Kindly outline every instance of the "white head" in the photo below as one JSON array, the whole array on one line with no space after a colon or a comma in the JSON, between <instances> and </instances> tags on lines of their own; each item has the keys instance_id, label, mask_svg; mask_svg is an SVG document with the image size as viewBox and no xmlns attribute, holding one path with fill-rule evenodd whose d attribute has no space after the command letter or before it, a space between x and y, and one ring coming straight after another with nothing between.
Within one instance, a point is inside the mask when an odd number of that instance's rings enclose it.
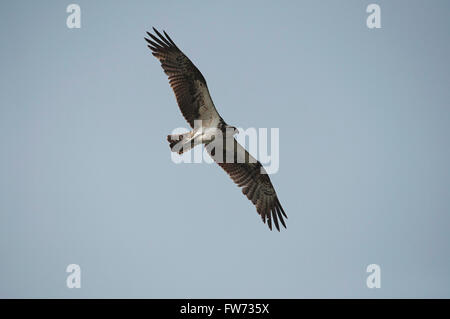
<instances>
[{"instance_id":1,"label":"white head","mask_svg":"<svg viewBox=\"0 0 450 319\"><path fill-rule=\"evenodd\" d=\"M239 133L239 131L236 127L228 125L226 127L226 135L231 136L233 136Z\"/></svg>"}]
</instances>

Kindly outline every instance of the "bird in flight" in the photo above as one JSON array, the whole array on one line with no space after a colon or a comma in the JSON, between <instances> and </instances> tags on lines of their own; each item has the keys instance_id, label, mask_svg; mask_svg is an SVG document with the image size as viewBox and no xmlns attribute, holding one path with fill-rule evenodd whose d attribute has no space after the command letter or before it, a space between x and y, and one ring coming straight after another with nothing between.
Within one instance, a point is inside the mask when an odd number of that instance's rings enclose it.
<instances>
[{"instance_id":1,"label":"bird in flight","mask_svg":"<svg viewBox=\"0 0 450 319\"><path fill-rule=\"evenodd\" d=\"M171 150L180 154L200 144L204 144L209 154L214 160L231 178L242 190L243 194L255 205L258 213L261 217L263 222L268 224L269 229L272 230L272 221L279 232L280 230L279 222L286 228L285 222L283 218L287 216L282 207L269 177L261 163L248 153L242 145L237 142L233 136L239 132L235 127L227 124L218 113L210 96L205 78L192 62L182 52L164 30L163 35L153 27L154 34L147 32L149 38L145 38L152 53L160 62L163 69L168 77L170 85L174 91L177 102L182 114L193 130L188 133L171 135L167 137Z\"/></svg>"}]
</instances>

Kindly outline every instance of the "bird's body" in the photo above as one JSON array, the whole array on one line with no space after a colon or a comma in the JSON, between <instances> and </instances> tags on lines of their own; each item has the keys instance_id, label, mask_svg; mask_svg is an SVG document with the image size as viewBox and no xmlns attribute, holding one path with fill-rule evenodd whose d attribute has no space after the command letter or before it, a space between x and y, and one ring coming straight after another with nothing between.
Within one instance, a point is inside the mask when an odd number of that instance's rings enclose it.
<instances>
[{"instance_id":1,"label":"bird's body","mask_svg":"<svg viewBox=\"0 0 450 319\"><path fill-rule=\"evenodd\" d=\"M174 92L182 114L193 129L191 132L167 136L171 150L180 154L200 144L205 144L209 153L218 165L222 167L248 198L256 207L264 223L267 221L270 229L272 229L272 220L279 231L279 220L284 227L286 227L283 217L288 218L279 201L269 177L260 162L248 153L236 140L233 136L238 132L236 128L227 124L218 113L210 96L206 82L202 74L175 44L165 31L164 36L153 27L157 36L147 32L150 38L146 38L153 55L160 60L164 72L168 75L170 84Z\"/></svg>"}]
</instances>

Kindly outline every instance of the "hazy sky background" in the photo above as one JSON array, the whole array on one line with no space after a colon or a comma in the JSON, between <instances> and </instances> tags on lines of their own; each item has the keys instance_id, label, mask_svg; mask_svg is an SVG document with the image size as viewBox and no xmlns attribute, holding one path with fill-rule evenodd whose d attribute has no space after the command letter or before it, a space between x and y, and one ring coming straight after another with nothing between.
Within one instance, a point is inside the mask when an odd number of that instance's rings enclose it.
<instances>
[{"instance_id":1,"label":"hazy sky background","mask_svg":"<svg viewBox=\"0 0 450 319\"><path fill-rule=\"evenodd\" d=\"M81 7L82 29L66 28L66 8L70 1L2 1L0 5L0 88L0 297L261 298L346 297L450 297L450 144L450 40L449 1L376 1L381 7L382 29L373 30L366 28L366 7L371 1L310 1L76 1ZM285 232L269 232L253 206L220 168L207 164L173 164L166 137L175 127L186 126L158 61L150 54L143 37L152 26L164 29L205 75L215 104L226 121L235 127L280 128L280 169L271 178L289 218ZM65 268L74 262L82 268L82 289L67 289ZM366 266L373 263L381 265L381 289L366 288Z\"/></svg>"}]
</instances>

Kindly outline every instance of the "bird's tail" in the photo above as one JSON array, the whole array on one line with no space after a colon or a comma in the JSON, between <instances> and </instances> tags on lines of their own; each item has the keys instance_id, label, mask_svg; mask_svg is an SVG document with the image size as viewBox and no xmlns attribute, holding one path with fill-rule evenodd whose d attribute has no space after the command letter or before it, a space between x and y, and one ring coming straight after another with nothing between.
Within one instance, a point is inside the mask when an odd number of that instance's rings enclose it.
<instances>
[{"instance_id":1,"label":"bird's tail","mask_svg":"<svg viewBox=\"0 0 450 319\"><path fill-rule=\"evenodd\" d=\"M191 132L187 132L187 133L180 134L176 134L168 135L167 138L170 147L172 152L177 152L181 154L190 149L192 147L187 147L187 141L188 143L191 136Z\"/></svg>"}]
</instances>

